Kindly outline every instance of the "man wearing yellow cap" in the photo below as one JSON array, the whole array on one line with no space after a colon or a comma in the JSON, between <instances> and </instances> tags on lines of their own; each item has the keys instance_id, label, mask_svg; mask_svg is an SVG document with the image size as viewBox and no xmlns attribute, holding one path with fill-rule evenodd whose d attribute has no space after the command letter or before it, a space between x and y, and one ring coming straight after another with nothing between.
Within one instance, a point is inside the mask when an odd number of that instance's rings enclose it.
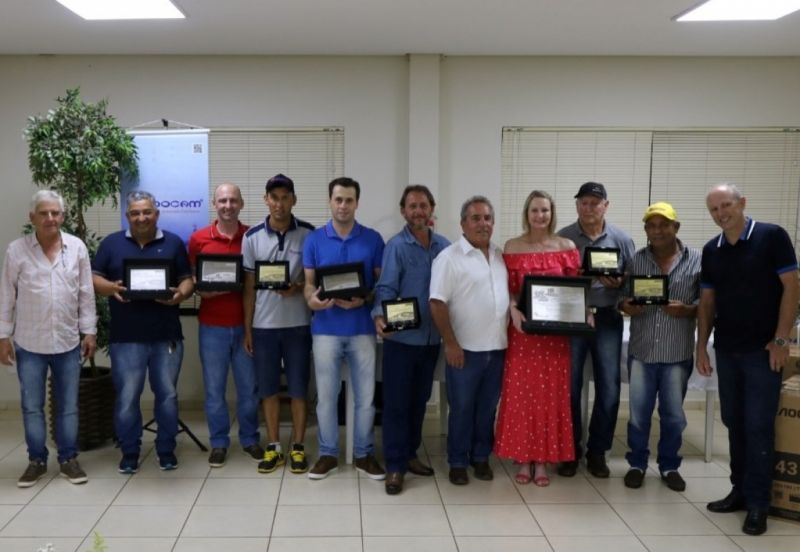
<instances>
[{"instance_id":1,"label":"man wearing yellow cap","mask_svg":"<svg viewBox=\"0 0 800 552\"><path fill-rule=\"evenodd\" d=\"M660 431L657 460L661 478L672 491L685 491L685 482L678 472L681 462L682 433L686 425L683 403L693 365L695 322L699 297L699 286L701 255L698 250L686 247L676 236L680 227L676 211L669 203L659 202L649 206L642 217L649 244L636 252L626 266L626 273L632 278L639 276L667 276L668 303L662 304L637 304L636 285L631 286L628 295L621 303L621 309L631 317L628 362L630 416L628 426L628 443L630 450L626 455L630 468L624 479L625 487L638 488L643 484L650 450L648 446L652 416L656 400L659 404Z\"/></svg>"}]
</instances>

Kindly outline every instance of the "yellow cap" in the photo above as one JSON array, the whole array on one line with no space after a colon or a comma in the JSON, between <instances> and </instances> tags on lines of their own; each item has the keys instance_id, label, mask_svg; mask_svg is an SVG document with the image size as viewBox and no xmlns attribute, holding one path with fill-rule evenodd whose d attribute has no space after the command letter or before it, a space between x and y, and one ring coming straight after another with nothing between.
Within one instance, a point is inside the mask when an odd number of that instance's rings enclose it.
<instances>
[{"instance_id":1,"label":"yellow cap","mask_svg":"<svg viewBox=\"0 0 800 552\"><path fill-rule=\"evenodd\" d=\"M655 215L659 215L669 220L674 221L678 221L677 213L670 203L662 202L657 202L648 207L645 212L642 220L645 222L651 217Z\"/></svg>"}]
</instances>

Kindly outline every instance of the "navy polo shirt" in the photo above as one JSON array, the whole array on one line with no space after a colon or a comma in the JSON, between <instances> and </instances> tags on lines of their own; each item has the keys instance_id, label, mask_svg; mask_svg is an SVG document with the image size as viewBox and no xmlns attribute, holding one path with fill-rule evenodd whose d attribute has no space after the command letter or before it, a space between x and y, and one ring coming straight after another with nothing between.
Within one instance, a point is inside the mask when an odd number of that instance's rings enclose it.
<instances>
[{"instance_id":1,"label":"navy polo shirt","mask_svg":"<svg viewBox=\"0 0 800 552\"><path fill-rule=\"evenodd\" d=\"M185 245L180 237L170 232L158 229L154 240L140 247L127 230L113 233L103 239L92 262L93 272L111 281L124 280L123 260L127 258L148 259L164 259L170 261L170 285L174 286L192 274ZM166 305L153 301L134 301L122 303L109 296L109 301L111 316L110 343L168 341L177 341L183 339L179 315L179 307Z\"/></svg>"},{"instance_id":2,"label":"navy polo shirt","mask_svg":"<svg viewBox=\"0 0 800 552\"><path fill-rule=\"evenodd\" d=\"M385 244L379 233L356 222L349 235L342 239L333 228L332 222L328 221L326 225L315 230L307 236L304 243L303 256L304 267L310 269L339 264L362 262L364 266L364 284L370 291L375 285L374 270L380 269ZM367 334L375 335L374 323L370 315L370 306L366 304L358 308L344 309L337 306L312 313L311 328L312 334L321 335L350 336Z\"/></svg>"},{"instance_id":3,"label":"navy polo shirt","mask_svg":"<svg viewBox=\"0 0 800 552\"><path fill-rule=\"evenodd\" d=\"M758 222L748 218L744 231L735 244L729 244L723 233L708 242L703 248L701 267L701 287L715 291L714 347L733 353L746 353L763 349L775 336L783 287L779 277L783 273L797 270L797 261L793 245L786 231L778 225Z\"/></svg>"}]
</instances>

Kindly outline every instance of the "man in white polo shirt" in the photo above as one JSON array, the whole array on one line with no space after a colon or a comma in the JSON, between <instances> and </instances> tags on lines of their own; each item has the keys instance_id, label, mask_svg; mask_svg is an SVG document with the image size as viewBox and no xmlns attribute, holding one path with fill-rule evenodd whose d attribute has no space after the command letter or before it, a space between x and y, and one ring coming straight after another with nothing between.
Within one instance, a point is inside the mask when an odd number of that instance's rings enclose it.
<instances>
[{"instance_id":1,"label":"man in white polo shirt","mask_svg":"<svg viewBox=\"0 0 800 552\"><path fill-rule=\"evenodd\" d=\"M473 196L464 202L461 209L462 237L439 254L433 263L430 290L431 315L443 339L447 364L446 376L449 410L447 445L450 483L465 486L469 481L467 466L472 464L476 478L483 480L494 479L488 460L493 447L495 413L500 394L507 338L509 297L506 270L501 249L491 242L494 220L494 210L489 200L482 196Z\"/></svg>"}]
</instances>

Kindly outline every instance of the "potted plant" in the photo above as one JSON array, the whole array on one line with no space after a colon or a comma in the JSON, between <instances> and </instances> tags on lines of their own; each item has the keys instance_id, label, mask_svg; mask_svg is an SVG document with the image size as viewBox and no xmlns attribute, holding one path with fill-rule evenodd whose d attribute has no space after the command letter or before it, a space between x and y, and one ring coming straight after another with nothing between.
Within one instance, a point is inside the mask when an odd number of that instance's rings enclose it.
<instances>
[{"instance_id":1,"label":"potted plant","mask_svg":"<svg viewBox=\"0 0 800 552\"><path fill-rule=\"evenodd\" d=\"M81 100L79 88L68 89L65 96L57 98L57 106L45 114L29 117L24 133L29 145L28 159L33 181L39 186L54 190L61 194L65 202L64 230L80 238L86 245L92 258L96 252L100 239L86 224L85 213L93 206L109 201L116 209L123 175L135 177L137 173L137 150L132 137L126 133L106 111L107 103L105 99L92 104ZM93 356L88 365L82 368L79 395L80 424L78 442L83 450L102 443L113 436L113 411L114 391L109 368L98 367ZM109 315L107 299L98 297L96 302L98 317L97 347L107 353L109 341ZM53 393L51 393L51 429L53 425Z\"/></svg>"}]
</instances>

